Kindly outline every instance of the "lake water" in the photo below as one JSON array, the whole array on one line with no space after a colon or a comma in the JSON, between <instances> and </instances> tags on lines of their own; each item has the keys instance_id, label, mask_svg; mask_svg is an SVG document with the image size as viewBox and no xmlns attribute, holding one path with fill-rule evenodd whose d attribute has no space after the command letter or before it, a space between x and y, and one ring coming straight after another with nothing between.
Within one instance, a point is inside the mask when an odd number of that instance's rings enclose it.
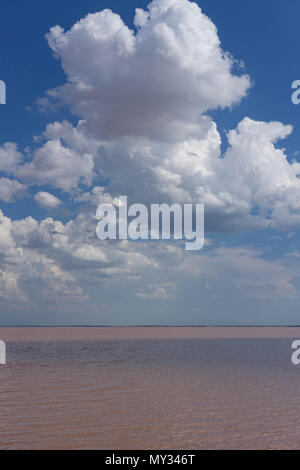
<instances>
[{"instance_id":1,"label":"lake water","mask_svg":"<svg viewBox=\"0 0 300 470\"><path fill-rule=\"evenodd\" d=\"M0 367L0 449L188 449L300 449L300 367L291 364L291 341L300 338L300 328L0 328L0 338L7 342L7 365Z\"/></svg>"}]
</instances>

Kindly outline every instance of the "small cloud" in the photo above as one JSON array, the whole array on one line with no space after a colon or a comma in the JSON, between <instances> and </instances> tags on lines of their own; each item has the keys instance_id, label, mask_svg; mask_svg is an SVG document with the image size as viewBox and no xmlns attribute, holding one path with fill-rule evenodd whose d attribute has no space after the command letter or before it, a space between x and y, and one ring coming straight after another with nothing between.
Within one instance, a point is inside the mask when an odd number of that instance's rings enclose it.
<instances>
[{"instance_id":1,"label":"small cloud","mask_svg":"<svg viewBox=\"0 0 300 470\"><path fill-rule=\"evenodd\" d=\"M154 284L147 286L147 288L143 290L143 291L136 294L137 297L142 299L163 300L168 300L173 297L176 296L176 288L175 284L171 283L167 283L163 284Z\"/></svg>"},{"instance_id":2,"label":"small cloud","mask_svg":"<svg viewBox=\"0 0 300 470\"><path fill-rule=\"evenodd\" d=\"M54 209L61 205L62 203L58 198L51 194L47 192L43 192L41 191L34 196L34 198L38 205L39 205L44 208L49 209Z\"/></svg>"},{"instance_id":3,"label":"small cloud","mask_svg":"<svg viewBox=\"0 0 300 470\"><path fill-rule=\"evenodd\" d=\"M294 251L286 254L284 255L287 257L300 258L300 252L297 250Z\"/></svg>"}]
</instances>

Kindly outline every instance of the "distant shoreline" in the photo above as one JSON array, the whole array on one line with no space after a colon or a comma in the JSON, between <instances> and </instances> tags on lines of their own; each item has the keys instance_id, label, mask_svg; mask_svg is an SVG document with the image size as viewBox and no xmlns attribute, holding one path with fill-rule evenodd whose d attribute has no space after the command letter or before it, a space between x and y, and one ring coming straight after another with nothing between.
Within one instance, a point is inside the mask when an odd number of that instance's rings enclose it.
<instances>
[{"instance_id":1,"label":"distant shoreline","mask_svg":"<svg viewBox=\"0 0 300 470\"><path fill-rule=\"evenodd\" d=\"M300 325L69 325L64 325L0 325L0 328L300 328Z\"/></svg>"},{"instance_id":2,"label":"distant shoreline","mask_svg":"<svg viewBox=\"0 0 300 470\"><path fill-rule=\"evenodd\" d=\"M252 326L248 327L242 326L209 327L193 326L126 326L119 327L115 326L48 326L30 326L22 327L12 326L10 327L0 327L0 339L9 342L61 342L84 341L100 341L159 340L192 340L245 339L276 339L283 338L296 340L300 338L300 326L257 326Z\"/></svg>"}]
</instances>

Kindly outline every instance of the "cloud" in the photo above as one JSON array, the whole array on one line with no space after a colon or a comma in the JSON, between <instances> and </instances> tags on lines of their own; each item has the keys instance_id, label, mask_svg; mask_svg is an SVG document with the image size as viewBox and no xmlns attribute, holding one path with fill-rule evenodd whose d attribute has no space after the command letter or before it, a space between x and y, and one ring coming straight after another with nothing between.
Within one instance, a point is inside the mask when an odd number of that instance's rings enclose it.
<instances>
[{"instance_id":1,"label":"cloud","mask_svg":"<svg viewBox=\"0 0 300 470\"><path fill-rule=\"evenodd\" d=\"M107 258L104 252L100 249L91 245L83 245L75 250L74 255L77 258L84 261L95 262L93 263L106 262Z\"/></svg>"},{"instance_id":2,"label":"cloud","mask_svg":"<svg viewBox=\"0 0 300 470\"><path fill-rule=\"evenodd\" d=\"M207 126L206 118L200 116L210 109L230 107L239 102L246 94L250 86L250 81L247 75L236 75L232 73L234 62L230 55L222 51L216 27L197 5L187 0L155 0L148 5L148 12L143 12L138 8L135 18L135 24L138 28L136 33L125 25L120 16L107 9L96 13L87 15L66 32L59 26L52 27L47 37L49 45L61 63L68 80L66 84L51 91L50 95L69 105L74 114L84 119L86 127L94 136L103 139L114 139L126 136L140 136L161 140L178 140L201 134L201 130Z\"/></svg>"},{"instance_id":3,"label":"cloud","mask_svg":"<svg viewBox=\"0 0 300 470\"><path fill-rule=\"evenodd\" d=\"M174 283L162 283L164 284L156 285L149 285L140 292L139 291L135 296L141 299L162 300L168 300L173 297L176 296L176 287Z\"/></svg>"},{"instance_id":4,"label":"cloud","mask_svg":"<svg viewBox=\"0 0 300 470\"><path fill-rule=\"evenodd\" d=\"M67 83L50 93L69 106L76 115L82 118L75 127L66 121L49 124L43 135L44 143L34 152L33 160L18 168L16 175L28 183L47 184L71 193L78 203L97 204L105 198L112 200L120 194L126 194L134 202L155 203L159 202L204 203L206 208L206 231L229 232L240 232L271 227L283 229L300 226L299 200L300 180L300 168L298 163L290 163L284 149L279 149L278 142L292 133L292 127L278 122L259 122L246 117L227 135L229 145L223 156L221 149L222 141L216 125L205 113L211 109L231 107L244 97L250 85L249 76L233 74L233 59L222 50L216 27L195 3L184 0L156 0L149 4L147 11L137 10L135 20L137 32L129 29L119 16L109 10L87 15L66 32L59 26L53 27L47 37L50 46L60 61L68 79ZM97 189L102 187L102 180L107 182L103 194ZM89 188L86 192L78 189L82 183Z\"/></svg>"},{"instance_id":5,"label":"cloud","mask_svg":"<svg viewBox=\"0 0 300 470\"><path fill-rule=\"evenodd\" d=\"M11 142L8 142L1 146L0 147L0 171L6 172L7 173L11 173L16 170L18 164L22 161L23 157L21 153L17 150L17 146L16 144Z\"/></svg>"},{"instance_id":6,"label":"cloud","mask_svg":"<svg viewBox=\"0 0 300 470\"><path fill-rule=\"evenodd\" d=\"M215 293L222 292L235 292L236 297L242 294L242 298L271 299L295 299L300 297L300 290L294 284L295 279L300 277L294 266L287 266L285 260L268 260L263 258L262 253L250 247L219 247L206 254L201 253L201 263L198 256L190 257L186 258L181 264L176 267L176 270L183 275L197 278L204 283L209 282L210 289Z\"/></svg>"},{"instance_id":7,"label":"cloud","mask_svg":"<svg viewBox=\"0 0 300 470\"><path fill-rule=\"evenodd\" d=\"M96 223L91 214L81 214L75 219L64 224L49 217L39 222L31 217L14 221L0 213L0 300L11 308L18 305L25 309L38 309L41 302L48 302L61 312L79 302L84 302L86 314L92 311L96 302L100 309L107 290L118 291L123 303L135 299L176 302L184 300L184 295L188 295L188 302L207 304L209 297L215 302L231 302L233 297L245 300L262 302L266 300L283 299L291 301L299 298L300 272L297 265L290 256L277 260L264 260L264 254L250 247L222 247L214 245L197 254L187 254L178 243L116 241L107 243L96 240L94 232ZM193 297L186 293L186 289L193 289Z\"/></svg>"},{"instance_id":8,"label":"cloud","mask_svg":"<svg viewBox=\"0 0 300 470\"><path fill-rule=\"evenodd\" d=\"M42 207L48 209L54 209L60 206L62 203L58 198L51 194L47 192L40 191L40 192L35 195L34 198L37 203Z\"/></svg>"},{"instance_id":9,"label":"cloud","mask_svg":"<svg viewBox=\"0 0 300 470\"><path fill-rule=\"evenodd\" d=\"M18 177L30 182L35 182L39 184L49 184L56 188L59 188L68 191L75 189L80 182L90 184L93 176L93 156L89 154L80 155L70 149L63 146L60 140L48 140L44 145L36 150L33 160L25 165L15 173Z\"/></svg>"},{"instance_id":10,"label":"cloud","mask_svg":"<svg viewBox=\"0 0 300 470\"><path fill-rule=\"evenodd\" d=\"M15 298L10 298L11 304L25 302L29 305L36 305L44 298L63 303L77 300L88 300L88 294L84 292L88 285L94 284L106 279L123 279L123 276L138 275L150 271L157 270L159 266L150 249L144 250L145 246L132 245L127 241L110 244L97 240L95 234L96 221L91 214L81 214L75 219L65 224L50 217L39 222L31 217L18 220L12 220L0 211L0 253L2 284L3 290L0 297L7 298L7 284L4 279L15 280L16 289ZM35 285L39 286L38 293Z\"/></svg>"},{"instance_id":11,"label":"cloud","mask_svg":"<svg viewBox=\"0 0 300 470\"><path fill-rule=\"evenodd\" d=\"M61 140L71 153L79 154L93 147L95 182L106 179L108 182L105 188L97 185L85 193L80 192L75 195L77 202L89 202L96 205L104 201L111 201L120 194L126 194L133 202L155 203L159 202L204 203L206 208L206 231L237 232L262 229L269 227L284 229L299 226L300 163L295 162L289 163L284 147L280 148L280 140L288 137L292 131L292 127L278 122L259 122L246 117L228 135L229 145L223 156L221 150L221 138L215 123L211 122L205 136L177 142L159 142L139 137L129 137L107 142L103 142L93 139L90 143L81 121L75 129L67 122L62 125L54 123L51 131L47 130L47 135L54 136Z\"/></svg>"},{"instance_id":12,"label":"cloud","mask_svg":"<svg viewBox=\"0 0 300 470\"><path fill-rule=\"evenodd\" d=\"M3 212L0 209L0 254L6 256L9 250L13 247L14 247L14 241L11 233L12 223L11 219L8 219L10 218L4 216Z\"/></svg>"},{"instance_id":13,"label":"cloud","mask_svg":"<svg viewBox=\"0 0 300 470\"><path fill-rule=\"evenodd\" d=\"M48 42L67 75L67 83L50 92L51 96L68 105L75 115L82 119L74 127L66 121L49 125L43 135L47 142L36 153L34 160L19 171L19 177L26 177L73 192L81 181L87 184L94 182L95 188L75 194L76 202L97 203L96 188L101 186L100 181L108 182L104 193L112 199L124 193L134 202L155 203L159 202L204 203L206 208L206 231L235 233L272 227L282 229L300 226L298 194L300 189L299 164L289 162L284 148L280 149L277 143L292 133L292 127L278 122L259 122L246 117L228 135L228 147L223 155L221 137L216 124L207 114L209 110L234 106L247 94L251 82L247 75L238 75L233 72L234 59L222 50L216 27L197 5L187 0L154 0L145 11L138 9L134 20L137 31L130 30L118 15L107 10L87 15L66 32L59 26L53 27L47 36ZM90 165L83 162L87 155L91 156ZM51 160L55 170L48 164Z\"/></svg>"},{"instance_id":14,"label":"cloud","mask_svg":"<svg viewBox=\"0 0 300 470\"><path fill-rule=\"evenodd\" d=\"M16 180L12 179L4 178L0 178L0 200L11 203L20 198L26 197L27 193L27 187Z\"/></svg>"}]
</instances>

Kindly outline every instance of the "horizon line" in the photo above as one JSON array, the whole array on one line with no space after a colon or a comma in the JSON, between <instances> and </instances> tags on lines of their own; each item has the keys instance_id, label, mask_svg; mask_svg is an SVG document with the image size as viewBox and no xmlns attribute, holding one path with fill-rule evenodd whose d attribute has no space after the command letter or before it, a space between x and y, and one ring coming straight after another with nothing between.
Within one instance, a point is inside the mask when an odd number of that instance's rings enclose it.
<instances>
[{"instance_id":1,"label":"horizon line","mask_svg":"<svg viewBox=\"0 0 300 470\"><path fill-rule=\"evenodd\" d=\"M72 324L54 325L48 325L32 324L26 325L23 324L19 325L0 325L0 328L68 328L131 328L283 328L299 328L300 326L299 324L294 324L286 325L282 324L266 325L202 325L163 325L100 325L90 325L82 324L76 325Z\"/></svg>"}]
</instances>

